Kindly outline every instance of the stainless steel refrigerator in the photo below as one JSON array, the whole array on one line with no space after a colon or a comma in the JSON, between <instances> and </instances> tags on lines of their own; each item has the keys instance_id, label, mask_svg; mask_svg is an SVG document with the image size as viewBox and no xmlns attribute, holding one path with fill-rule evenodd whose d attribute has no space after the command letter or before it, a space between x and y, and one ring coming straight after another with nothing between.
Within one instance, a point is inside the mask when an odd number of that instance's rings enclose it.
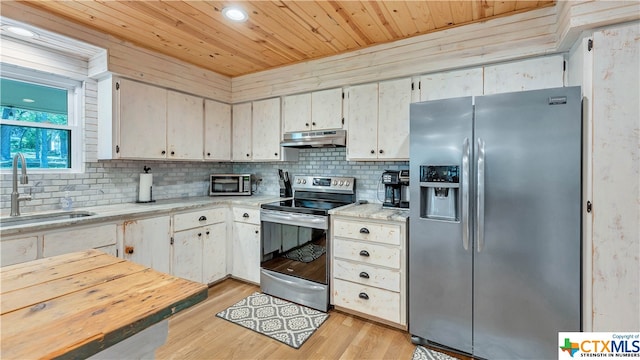
<instances>
[{"instance_id":1,"label":"stainless steel refrigerator","mask_svg":"<svg viewBox=\"0 0 640 360\"><path fill-rule=\"evenodd\" d=\"M409 328L413 342L447 347L486 359L549 359L558 357L558 331L581 331L581 94L579 86L494 95L437 100L411 104L410 139L410 185L409 286Z\"/></svg>"}]
</instances>

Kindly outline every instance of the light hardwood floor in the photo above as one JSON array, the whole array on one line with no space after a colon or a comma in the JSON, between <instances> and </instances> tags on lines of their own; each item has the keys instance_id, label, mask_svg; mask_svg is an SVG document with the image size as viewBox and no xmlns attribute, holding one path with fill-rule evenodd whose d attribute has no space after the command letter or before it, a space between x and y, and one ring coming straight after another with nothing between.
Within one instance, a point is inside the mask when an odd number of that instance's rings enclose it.
<instances>
[{"instance_id":1,"label":"light hardwood floor","mask_svg":"<svg viewBox=\"0 0 640 360\"><path fill-rule=\"evenodd\" d=\"M299 349L292 348L275 340L216 317L217 313L256 291L260 291L259 287L232 279L228 279L209 288L209 298L203 302L172 317L169 322L169 339L156 353L157 359L402 359L411 360L415 346L410 341L409 333L333 310L328 319Z\"/></svg>"}]
</instances>

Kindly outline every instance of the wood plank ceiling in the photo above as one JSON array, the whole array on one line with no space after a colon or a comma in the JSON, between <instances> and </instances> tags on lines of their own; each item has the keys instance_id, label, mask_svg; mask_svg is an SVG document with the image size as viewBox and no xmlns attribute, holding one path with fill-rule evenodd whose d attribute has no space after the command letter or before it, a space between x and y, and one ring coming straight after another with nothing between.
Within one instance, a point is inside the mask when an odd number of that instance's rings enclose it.
<instances>
[{"instance_id":1,"label":"wood plank ceiling","mask_svg":"<svg viewBox=\"0 0 640 360\"><path fill-rule=\"evenodd\" d=\"M215 72L232 77L355 50L370 46L497 17L554 5L554 0L531 1L527 0L505 1L474 0L446 1L188 1L183 0L119 1L55 0L51 1L21 1L33 7L39 8L138 45L185 61ZM240 5L250 16L244 23L233 23L223 18L221 10L230 5Z\"/></svg>"}]
</instances>

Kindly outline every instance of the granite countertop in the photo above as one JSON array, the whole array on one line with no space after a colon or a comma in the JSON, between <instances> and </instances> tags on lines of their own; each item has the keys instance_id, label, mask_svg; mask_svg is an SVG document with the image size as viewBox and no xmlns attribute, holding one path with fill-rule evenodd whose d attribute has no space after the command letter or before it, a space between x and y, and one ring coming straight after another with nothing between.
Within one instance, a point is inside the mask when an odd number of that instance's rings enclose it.
<instances>
[{"instance_id":1,"label":"granite countertop","mask_svg":"<svg viewBox=\"0 0 640 360\"><path fill-rule=\"evenodd\" d=\"M211 197L207 196L161 200L151 203L125 203L110 205L90 207L74 208L73 212L89 212L95 214L90 216L66 219L62 220L42 221L34 223L11 226L2 225L2 219L8 218L8 214L2 214L0 221L0 237L38 232L61 228L73 225L86 225L127 219L136 217L158 216L174 212L192 210L219 205L258 207L260 204L282 200L279 196L271 195L254 195L250 196L225 196ZM40 212L25 213L21 216L58 213L65 213L62 211Z\"/></svg>"},{"instance_id":2,"label":"granite countertop","mask_svg":"<svg viewBox=\"0 0 640 360\"><path fill-rule=\"evenodd\" d=\"M409 209L387 208L383 208L381 204L377 203L372 203L360 204L357 203L344 206L328 211L332 215L345 216L369 219L395 221L400 221L405 222L409 217Z\"/></svg>"}]
</instances>

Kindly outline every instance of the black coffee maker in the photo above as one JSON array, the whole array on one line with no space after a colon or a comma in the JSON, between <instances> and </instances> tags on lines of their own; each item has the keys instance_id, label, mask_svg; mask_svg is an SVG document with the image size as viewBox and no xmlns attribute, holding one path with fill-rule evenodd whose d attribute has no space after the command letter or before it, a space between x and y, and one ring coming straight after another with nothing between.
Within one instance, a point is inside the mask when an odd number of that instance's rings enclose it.
<instances>
[{"instance_id":1,"label":"black coffee maker","mask_svg":"<svg viewBox=\"0 0 640 360\"><path fill-rule=\"evenodd\" d=\"M383 172L381 181L385 188L384 190L385 196L383 204L383 207L405 208L409 208L409 170L387 170Z\"/></svg>"}]
</instances>

